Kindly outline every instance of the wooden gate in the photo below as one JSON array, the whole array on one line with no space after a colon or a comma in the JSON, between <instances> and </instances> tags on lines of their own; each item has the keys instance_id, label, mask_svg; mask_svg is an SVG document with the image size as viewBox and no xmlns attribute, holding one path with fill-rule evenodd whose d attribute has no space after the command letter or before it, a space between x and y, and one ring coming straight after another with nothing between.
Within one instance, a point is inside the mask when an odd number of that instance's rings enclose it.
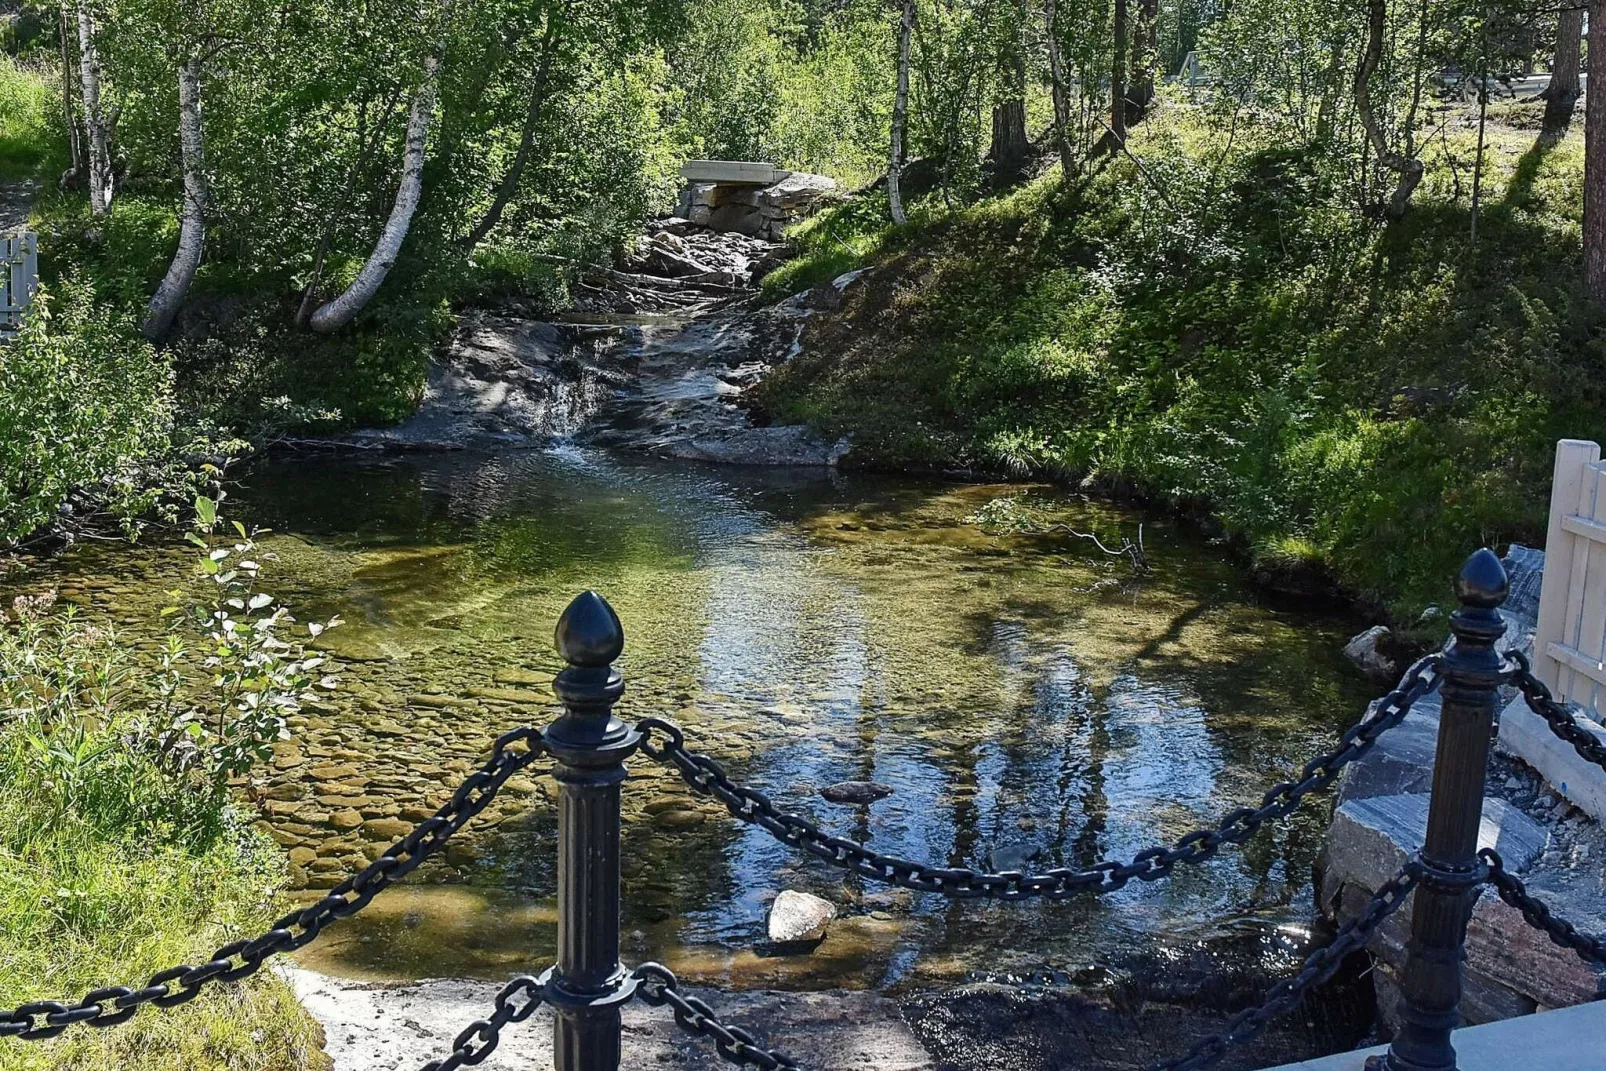
<instances>
[{"instance_id":1,"label":"wooden gate","mask_svg":"<svg viewBox=\"0 0 1606 1071\"><path fill-rule=\"evenodd\" d=\"M1533 672L1558 699L1577 705L1576 723L1606 742L1606 727L1601 724L1606 703L1606 468L1599 445L1593 441L1561 440L1556 453L1539 609L1534 633ZM1553 787L1597 819L1606 819L1606 777L1554 734L1518 697L1501 716L1500 743L1539 771Z\"/></svg>"},{"instance_id":2,"label":"wooden gate","mask_svg":"<svg viewBox=\"0 0 1606 1071\"><path fill-rule=\"evenodd\" d=\"M37 288L37 235L24 230L18 233L0 236L0 338L12 338L20 324L22 312L29 304Z\"/></svg>"}]
</instances>

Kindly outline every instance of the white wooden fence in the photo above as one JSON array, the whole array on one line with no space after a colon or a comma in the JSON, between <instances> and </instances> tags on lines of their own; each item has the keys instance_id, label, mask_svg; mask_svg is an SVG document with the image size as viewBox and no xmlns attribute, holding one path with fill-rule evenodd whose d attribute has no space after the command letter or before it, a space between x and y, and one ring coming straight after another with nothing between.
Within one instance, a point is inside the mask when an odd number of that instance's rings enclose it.
<instances>
[{"instance_id":1,"label":"white wooden fence","mask_svg":"<svg viewBox=\"0 0 1606 1071\"><path fill-rule=\"evenodd\" d=\"M1606 705L1606 468L1597 442L1562 439L1556 453L1539 609L1534 634L1533 669L1557 698L1579 705L1578 723L1606 740L1601 711ZM1606 818L1606 777L1553 734L1520 697L1503 712L1499 738L1503 746L1524 759L1577 805L1598 818Z\"/></svg>"},{"instance_id":2,"label":"white wooden fence","mask_svg":"<svg viewBox=\"0 0 1606 1071\"><path fill-rule=\"evenodd\" d=\"M0 339L11 337L19 326L22 312L30 303L37 288L38 275L37 262L37 234L24 231L16 234L0 234Z\"/></svg>"}]
</instances>

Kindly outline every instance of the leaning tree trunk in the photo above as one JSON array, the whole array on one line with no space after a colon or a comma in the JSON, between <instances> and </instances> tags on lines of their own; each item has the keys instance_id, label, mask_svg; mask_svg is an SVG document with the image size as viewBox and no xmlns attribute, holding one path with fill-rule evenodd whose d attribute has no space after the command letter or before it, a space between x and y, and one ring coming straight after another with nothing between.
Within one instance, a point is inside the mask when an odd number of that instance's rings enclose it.
<instances>
[{"instance_id":1,"label":"leaning tree trunk","mask_svg":"<svg viewBox=\"0 0 1606 1071\"><path fill-rule=\"evenodd\" d=\"M485 216L462 243L465 250L470 252L492 232L517 190L532 151L548 97L547 89L553 56L558 42L558 28L561 21L561 8L555 6L548 15L520 142L514 158Z\"/></svg>"},{"instance_id":2,"label":"leaning tree trunk","mask_svg":"<svg viewBox=\"0 0 1606 1071\"><path fill-rule=\"evenodd\" d=\"M1584 203L1584 238L1586 289L1591 301L1606 305L1606 64L1602 72L1592 72L1587 85L1586 112ZM1591 56L1606 56L1606 0L1589 0L1588 43Z\"/></svg>"},{"instance_id":3,"label":"leaning tree trunk","mask_svg":"<svg viewBox=\"0 0 1606 1071\"><path fill-rule=\"evenodd\" d=\"M61 59L62 96L64 127L67 139L69 154L69 168L60 178L59 185L63 189L81 179L84 173L83 148L73 102L74 79L71 51L71 31L65 7L58 7L58 31Z\"/></svg>"},{"instance_id":4,"label":"leaning tree trunk","mask_svg":"<svg viewBox=\"0 0 1606 1071\"><path fill-rule=\"evenodd\" d=\"M1147 115L1155 96L1155 67L1158 55L1159 0L1139 0L1138 23L1132 36L1132 82L1128 97L1127 114L1128 122L1141 122Z\"/></svg>"},{"instance_id":5,"label":"leaning tree trunk","mask_svg":"<svg viewBox=\"0 0 1606 1071\"><path fill-rule=\"evenodd\" d=\"M1111 151L1117 151L1126 141L1128 107L1127 90L1129 26L1127 0L1114 0L1113 11L1113 48L1109 127L1108 135L1112 142Z\"/></svg>"},{"instance_id":6,"label":"leaning tree trunk","mask_svg":"<svg viewBox=\"0 0 1606 1071\"><path fill-rule=\"evenodd\" d=\"M1064 74L1064 68L1058 33L1057 0L1044 0L1044 17L1054 116L1055 139L1064 180L1067 184L1074 178L1075 166L1072 159L1070 136L1070 106Z\"/></svg>"},{"instance_id":7,"label":"leaning tree trunk","mask_svg":"<svg viewBox=\"0 0 1606 1071\"><path fill-rule=\"evenodd\" d=\"M350 323L374 296L396 261L422 194L423 173L429 128L435 104L442 47L439 43L425 59L423 80L412 103L406 135L402 175L392 210L374 249L355 279L344 292L315 311L309 320L312 330L322 333L332 332Z\"/></svg>"},{"instance_id":8,"label":"leaning tree trunk","mask_svg":"<svg viewBox=\"0 0 1606 1071\"><path fill-rule=\"evenodd\" d=\"M103 217L109 213L114 194L109 142L109 124L101 104L101 70L97 47L97 31L88 0L77 0L76 11L80 53L80 74L88 138L89 188L92 216Z\"/></svg>"},{"instance_id":9,"label":"leaning tree trunk","mask_svg":"<svg viewBox=\"0 0 1606 1071\"><path fill-rule=\"evenodd\" d=\"M1542 134L1552 140L1559 140L1570 125L1580 91L1581 51L1584 17L1583 8L1571 7L1560 11L1558 18L1558 30L1553 60L1551 81L1543 94L1547 102Z\"/></svg>"},{"instance_id":10,"label":"leaning tree trunk","mask_svg":"<svg viewBox=\"0 0 1606 1071\"><path fill-rule=\"evenodd\" d=\"M1354 96L1359 117L1379 164L1398 174L1396 187L1385 209L1387 217L1397 219L1403 215L1411 197L1424 176L1424 164L1420 159L1398 152L1391 148L1373 108L1370 93L1370 81L1381 63L1385 32L1387 0L1368 0L1368 40L1354 83ZM1593 0L1605 4L1606 0Z\"/></svg>"},{"instance_id":11,"label":"leaning tree trunk","mask_svg":"<svg viewBox=\"0 0 1606 1071\"><path fill-rule=\"evenodd\" d=\"M911 40L914 20L914 0L903 0L899 29L898 46L897 81L891 127L891 139L888 169L888 190L890 214L895 223L905 223L907 218L902 199L901 173L904 160L908 105Z\"/></svg>"},{"instance_id":12,"label":"leaning tree trunk","mask_svg":"<svg viewBox=\"0 0 1606 1071\"><path fill-rule=\"evenodd\" d=\"M184 192L178 248L163 280L149 304L142 332L149 341L158 341L166 334L187 293L202 259L205 237L208 191L204 170L204 144L200 102L201 60L192 58L180 67L178 78L179 102L179 124Z\"/></svg>"}]
</instances>

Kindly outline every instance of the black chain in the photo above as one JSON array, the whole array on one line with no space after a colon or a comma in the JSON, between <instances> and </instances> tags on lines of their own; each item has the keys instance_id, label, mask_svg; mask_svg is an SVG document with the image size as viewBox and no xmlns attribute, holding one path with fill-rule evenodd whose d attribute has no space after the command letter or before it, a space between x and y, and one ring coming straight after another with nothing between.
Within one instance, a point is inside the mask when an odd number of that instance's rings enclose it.
<instances>
[{"instance_id":1,"label":"black chain","mask_svg":"<svg viewBox=\"0 0 1606 1071\"><path fill-rule=\"evenodd\" d=\"M801 849L830 864L878 882L959 898L991 897L1012 902L1037 897L1060 901L1084 891L1113 892L1133 880L1152 881L1167 877L1179 863L1197 865L1213 857L1223 845L1246 842L1267 822L1281 819L1296 810L1305 796L1329 785L1344 768L1367 753L1381 734L1401 721L1415 702L1438 686L1438 654L1414 663L1396 688L1381 699L1373 713L1343 734L1338 750L1305 763L1299 780L1279 783L1265 793L1258 808L1238 808L1222 818L1216 826L1187 834L1171 846L1155 846L1137 853L1130 862L1106 860L1085 869L1058 868L1039 874L981 872L973 869L937 867L878 853L859 843L827 834L810 819L780 810L760 791L734 782L716 760L686 748L683 731L668 721L648 717L635 726L643 736L642 749L658 762L674 765L692 789L722 801L733 816L762 828L783 843Z\"/></svg>"},{"instance_id":2,"label":"black chain","mask_svg":"<svg viewBox=\"0 0 1606 1071\"><path fill-rule=\"evenodd\" d=\"M721 1059L734 1065L755 1067L768 1071L797 1071L798 1065L783 1053L761 1047L752 1034L741 1028L722 1023L710 1006L699 998L680 993L678 979L668 968L656 963L646 963L637 967L631 974L639 983L635 996L653 1007L671 1006L678 1025L687 1032L712 1039Z\"/></svg>"},{"instance_id":3,"label":"black chain","mask_svg":"<svg viewBox=\"0 0 1606 1071\"><path fill-rule=\"evenodd\" d=\"M314 905L288 913L258 938L233 942L215 950L210 961L200 965L179 965L157 973L141 988L111 987L94 990L77 1002L37 1001L0 1013L0 1037L39 1040L54 1037L76 1023L108 1028L128 1020L147 1002L166 1009L193 1001L209 982L238 980L255 973L269 957L306 946L333 922L358 913L379 893L441 848L451 836L488 805L509 778L544 754L539 731L522 727L497 738L490 758L464 781L445 805L384 851L372 864L334 887Z\"/></svg>"},{"instance_id":4,"label":"black chain","mask_svg":"<svg viewBox=\"0 0 1606 1071\"><path fill-rule=\"evenodd\" d=\"M1505 869L1500 855L1494 849L1482 849L1478 856L1488 867L1488 880L1495 888L1502 900L1520 911L1528 924L1545 932L1556 945L1574 950L1585 961L1606 965L1606 940L1582 934L1570 923L1554 916L1546 904L1529 893L1522 881Z\"/></svg>"},{"instance_id":5,"label":"black chain","mask_svg":"<svg viewBox=\"0 0 1606 1071\"><path fill-rule=\"evenodd\" d=\"M455 1071L460 1067L477 1065L485 1060L497 1047L502 1029L510 1023L521 1023L530 1017L544 1003L544 986L533 976L519 976L510 981L496 996L494 1004L495 1010L490 1018L471 1023L454 1039L452 1052L446 1058L427 1062L420 1071Z\"/></svg>"},{"instance_id":6,"label":"black chain","mask_svg":"<svg viewBox=\"0 0 1606 1071\"><path fill-rule=\"evenodd\" d=\"M1564 704L1555 699L1547 686L1532 674L1530 659L1522 651L1512 651L1508 654L1519 667L1508 677L1522 692L1531 710L1545 720L1554 734L1572 745L1579 755L1588 761L1606 769L1606 744L1578 725L1573 712Z\"/></svg>"},{"instance_id":7,"label":"black chain","mask_svg":"<svg viewBox=\"0 0 1606 1071\"><path fill-rule=\"evenodd\" d=\"M1260 1005L1240 1012L1231 1019L1224 1030L1200 1041L1182 1057L1152 1066L1150 1071L1194 1071L1211 1066L1222 1057L1230 1046L1246 1043L1258 1037L1272 1020L1296 1008L1308 993L1331 978L1347 956L1363 947L1382 923L1400 907L1416 886L1422 874L1420 863L1412 861L1380 888L1360 915L1343 924L1331 942L1306 958L1298 974L1271 987Z\"/></svg>"}]
</instances>

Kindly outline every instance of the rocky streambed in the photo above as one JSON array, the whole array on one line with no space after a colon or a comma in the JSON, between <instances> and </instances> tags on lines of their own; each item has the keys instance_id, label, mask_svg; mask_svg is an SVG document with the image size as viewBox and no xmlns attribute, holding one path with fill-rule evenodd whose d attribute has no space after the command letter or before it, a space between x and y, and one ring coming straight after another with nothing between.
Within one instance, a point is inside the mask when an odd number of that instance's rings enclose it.
<instances>
[{"instance_id":1,"label":"rocky streambed","mask_svg":"<svg viewBox=\"0 0 1606 1071\"><path fill-rule=\"evenodd\" d=\"M663 457L754 465L832 466L846 452L847 443L823 442L802 426L756 426L738 402L743 390L794 353L811 308L807 295L767 307L755 303L758 279L782 260L785 247L775 242L701 227L673 218L653 225L620 269L593 268L577 285L575 305L556 320L536 319L517 302L467 312L449 349L431 365L424 401L415 416L401 426L358 433L358 442L401 449L503 449L543 445L556 439L641 451Z\"/></svg>"}]
</instances>

